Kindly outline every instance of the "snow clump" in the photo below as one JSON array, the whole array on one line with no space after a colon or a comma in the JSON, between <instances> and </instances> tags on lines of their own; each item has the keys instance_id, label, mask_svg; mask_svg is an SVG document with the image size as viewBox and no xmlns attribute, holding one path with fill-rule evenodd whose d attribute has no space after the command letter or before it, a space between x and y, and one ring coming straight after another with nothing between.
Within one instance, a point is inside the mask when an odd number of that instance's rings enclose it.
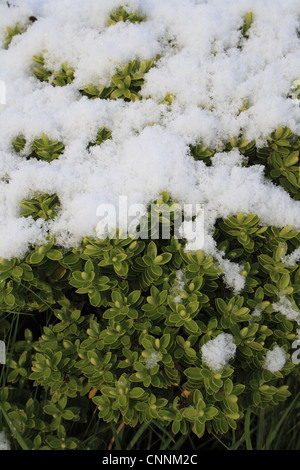
<instances>
[{"instance_id":1,"label":"snow clump","mask_svg":"<svg viewBox=\"0 0 300 470\"><path fill-rule=\"evenodd\" d=\"M224 367L228 364L229 360L235 356L236 346L232 335L227 333L221 333L213 339L204 344L201 349L202 355L202 361L212 370L216 372L222 371Z\"/></svg>"}]
</instances>

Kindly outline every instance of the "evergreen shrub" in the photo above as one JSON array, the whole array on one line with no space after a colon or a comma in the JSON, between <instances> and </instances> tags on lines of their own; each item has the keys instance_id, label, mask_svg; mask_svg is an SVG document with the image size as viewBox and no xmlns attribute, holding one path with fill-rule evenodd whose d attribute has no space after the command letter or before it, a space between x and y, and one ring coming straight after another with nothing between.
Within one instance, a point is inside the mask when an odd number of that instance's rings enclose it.
<instances>
[{"instance_id":1,"label":"evergreen shrub","mask_svg":"<svg viewBox=\"0 0 300 470\"><path fill-rule=\"evenodd\" d=\"M291 396L286 377L299 378L299 367L294 359L299 326L300 274L299 263L289 264L284 259L300 246L300 233L291 226L264 226L257 215L239 213L217 221L213 236L226 259L243 265L244 286L238 294L224 282L222 269L217 260L201 251L191 252L185 250L185 239L179 240L171 233L170 239L144 239L122 238L119 233L105 239L85 237L80 245L69 250L58 245L50 232L46 244L32 247L24 258L0 259L0 333L7 346L7 359L1 373L1 426L16 438L19 447L25 449L98 449L104 446L99 436L89 436L89 422L124 424L133 428L152 422L167 429L173 437L193 432L200 439L206 432L220 435L239 429L248 414L272 409ZM289 193L294 200L300 200L299 137L285 126L274 130L263 148L236 135L224 146L224 151L239 150L245 157L244 166L264 165L266 177ZM92 99L108 99L139 100L145 74L156 65L154 61L133 61L119 68L108 87L90 84L78 92ZM59 158L64 150L64 142L52 141L44 134L31 142L19 134L12 143L12 148L22 158L34 158L48 163ZM20 202L20 217L51 219L57 215L60 205L57 195L44 193ZM55 71L48 70L42 55L33 57L33 77L52 86L66 86L74 80L74 70L65 63ZM234 352L220 367L213 367L207 357L207 347L232 337ZM217 149L206 148L199 137L198 144L190 146L190 157L210 165ZM108 22L111 28L119 21L142 22L144 17L121 8L112 13ZM166 188L154 203L160 213L160 231L165 223L164 211L174 203ZM277 347L284 356L282 366L277 370L268 366L267 358ZM113 137L109 128L101 127L88 148L98 145ZM14 35L25 33L20 25L7 29L6 48ZM241 30L246 39L253 17L249 13ZM284 296L293 315L285 314L280 306ZM151 209L141 223L147 227ZM164 102L172 106L171 93ZM174 211L171 220L182 215Z\"/></svg>"}]
</instances>

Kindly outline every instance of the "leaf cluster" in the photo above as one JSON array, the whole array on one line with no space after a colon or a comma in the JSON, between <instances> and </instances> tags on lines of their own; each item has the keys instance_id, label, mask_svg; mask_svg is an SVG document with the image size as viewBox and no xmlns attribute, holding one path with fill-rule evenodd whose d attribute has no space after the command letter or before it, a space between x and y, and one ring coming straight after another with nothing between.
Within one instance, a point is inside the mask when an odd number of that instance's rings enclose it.
<instances>
[{"instance_id":1,"label":"leaf cluster","mask_svg":"<svg viewBox=\"0 0 300 470\"><path fill-rule=\"evenodd\" d=\"M141 62L138 60L133 60L127 64L122 68L117 69L116 74L112 76L110 85L107 87L101 85L97 86L92 84L87 85L81 92L82 95L92 99L100 98L101 99L124 99L124 101L135 101L141 99L139 92L141 91L142 86L144 83L144 76L155 63L151 60Z\"/></svg>"},{"instance_id":2,"label":"leaf cluster","mask_svg":"<svg viewBox=\"0 0 300 470\"><path fill-rule=\"evenodd\" d=\"M63 152L65 148L63 143L58 141L52 141L44 132L41 137L34 139L31 145L30 153L26 155L26 160L33 158L38 160L50 162L58 158ZM26 146L26 140L24 136L21 135L16 137L16 138L12 143L14 150L19 154L24 153Z\"/></svg>"},{"instance_id":3,"label":"leaf cluster","mask_svg":"<svg viewBox=\"0 0 300 470\"><path fill-rule=\"evenodd\" d=\"M140 23L146 19L146 16L140 16L138 13L134 12L130 12L126 11L124 7L120 6L117 10L113 11L110 15L110 17L108 20L108 24L110 25L114 25L119 22L121 22Z\"/></svg>"},{"instance_id":4,"label":"leaf cluster","mask_svg":"<svg viewBox=\"0 0 300 470\"><path fill-rule=\"evenodd\" d=\"M168 428L173 434L194 432L200 438L205 431L220 434L237 428L247 409L257 413L262 409L274 407L290 395L284 377L298 370L291 360L291 346L297 335L297 323L288 319L272 307L284 294L292 302L299 304L299 266L286 266L281 257L299 243L299 233L289 227L260 227L258 216L239 214L219 222L215 237L227 256L245 265L245 286L238 296L224 284L221 269L216 261L202 252L190 253L184 250L184 240L180 241L171 234L170 239L137 239L117 237L100 240L86 237L78 248L67 252L55 244L53 237L46 245L34 247L24 259L0 260L0 325L9 315L14 318L21 314L47 315L49 319L35 339L28 319L25 338L19 341L9 357L7 382L11 386L5 393L2 403L28 448L71 449L80 447L80 436L86 419L97 411L99 422L123 423L132 427L153 422ZM233 335L237 350L234 359L219 372L211 371L202 359L202 346L223 332ZM266 354L276 343L285 349L287 360L281 371L273 373L263 368ZM14 397L21 382L28 398L17 405ZM175 293L176 275L179 270L184 274L184 287ZM156 202L157 208L173 203L165 191L161 199ZM35 390L40 390L40 399L31 398ZM160 230L164 223L163 213L160 218Z\"/></svg>"}]
</instances>

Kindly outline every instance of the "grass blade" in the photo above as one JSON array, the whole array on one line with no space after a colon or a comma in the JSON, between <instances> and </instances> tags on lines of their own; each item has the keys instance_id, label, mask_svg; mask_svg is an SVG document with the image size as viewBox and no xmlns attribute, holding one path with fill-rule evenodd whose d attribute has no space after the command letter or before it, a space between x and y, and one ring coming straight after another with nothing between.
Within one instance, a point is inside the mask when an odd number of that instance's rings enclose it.
<instances>
[{"instance_id":1,"label":"grass blade","mask_svg":"<svg viewBox=\"0 0 300 470\"><path fill-rule=\"evenodd\" d=\"M251 439L250 429L251 419L251 410L247 410L246 414L245 415L244 431L245 437L245 441L247 450L253 450Z\"/></svg>"},{"instance_id":2,"label":"grass blade","mask_svg":"<svg viewBox=\"0 0 300 470\"><path fill-rule=\"evenodd\" d=\"M1 403L0 404L0 411L2 414L14 437L17 441L23 450L30 450L30 449L26 443L21 435L16 428L6 412L3 407Z\"/></svg>"},{"instance_id":3,"label":"grass blade","mask_svg":"<svg viewBox=\"0 0 300 470\"><path fill-rule=\"evenodd\" d=\"M127 450L131 450L136 443L148 427L149 427L150 423L144 423L137 431L132 439L128 445L126 449Z\"/></svg>"}]
</instances>

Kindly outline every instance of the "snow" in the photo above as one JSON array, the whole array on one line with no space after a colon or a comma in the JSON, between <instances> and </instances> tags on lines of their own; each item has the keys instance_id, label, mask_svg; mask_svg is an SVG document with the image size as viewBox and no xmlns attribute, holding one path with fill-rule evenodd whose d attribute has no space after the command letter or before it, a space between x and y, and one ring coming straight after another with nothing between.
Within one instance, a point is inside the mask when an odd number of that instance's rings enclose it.
<instances>
[{"instance_id":1,"label":"snow","mask_svg":"<svg viewBox=\"0 0 300 470\"><path fill-rule=\"evenodd\" d=\"M217 261L223 272L224 280L229 287L233 288L234 294L238 294L243 288L245 284L246 278L241 273L243 270L243 265L239 265L223 258L221 254L215 249L215 257Z\"/></svg>"},{"instance_id":2,"label":"snow","mask_svg":"<svg viewBox=\"0 0 300 470\"><path fill-rule=\"evenodd\" d=\"M217 372L222 371L227 364L235 355L236 350L236 346L232 335L227 333L221 333L212 340L210 340L201 347L202 356L202 360L212 371Z\"/></svg>"},{"instance_id":3,"label":"snow","mask_svg":"<svg viewBox=\"0 0 300 470\"><path fill-rule=\"evenodd\" d=\"M146 358L145 359L145 365L146 369L151 369L157 365L157 364L161 359L161 354L158 352L154 352L156 351L152 352L150 356Z\"/></svg>"},{"instance_id":4,"label":"snow","mask_svg":"<svg viewBox=\"0 0 300 470\"><path fill-rule=\"evenodd\" d=\"M285 296L281 295L279 297L279 301L272 304L272 306L276 312L280 312L282 315L286 316L287 319L292 321L296 321L299 326L300 324L300 312L296 305L291 304L293 303Z\"/></svg>"},{"instance_id":5,"label":"snow","mask_svg":"<svg viewBox=\"0 0 300 470\"><path fill-rule=\"evenodd\" d=\"M251 317L250 324L256 321L256 319L260 319L260 318L262 314L263 310L260 306L256 306L251 315Z\"/></svg>"},{"instance_id":6,"label":"snow","mask_svg":"<svg viewBox=\"0 0 300 470\"><path fill-rule=\"evenodd\" d=\"M111 11L120 5L117 0L89 0L83 3L79 0L14 0L10 9L3 0L0 4L0 44L4 45L5 28L19 22L24 25L31 14L37 17L24 34L14 37L9 49L0 48L0 79L6 84L6 104L0 104L0 176L10 181L0 183L0 257L24 256L30 245L43 243L49 232L55 236L57 243L67 248L77 246L85 235L95 236L98 222L97 209L100 204L118 204L120 194L127 197L129 206L133 204L149 205L164 189L181 204L203 204L205 213L203 252L218 259L223 267L226 282L238 292L243 286L242 266L223 260L212 237L213 227L217 218L233 215L238 212L257 213L262 225L291 225L300 231L300 203L291 199L285 191L265 179L263 166L242 167L243 158L237 150L223 154L224 143L240 134L263 145L267 136L279 126L289 126L293 132L300 135L300 113L299 100L287 98L294 81L300 78L300 51L297 31L299 27L300 5L299 0L225 0L128 0L123 4L127 9L147 15L146 22L132 24L120 22L110 27L107 22ZM79 89L89 83L108 85L117 68L134 59L145 60L154 59L159 53L161 57L145 77L141 101L127 103L121 100L91 100L80 95ZM44 132L51 139L62 140L66 149L59 159L50 163L26 159L14 152L10 142L22 133L29 144ZM51 222L19 218L19 204L22 199L31 197L35 191L57 193L61 203L58 216ZM66 87L53 87L36 79L32 72L32 55L41 54L43 49L47 67L57 71L64 61L75 69L75 81ZM189 145L198 141L217 150L210 168L193 160L189 153ZM87 151L87 145L103 125L112 131L112 139ZM249 39L242 38L240 29L247 11L253 11L253 23L248 31ZM171 106L162 103L167 93L174 93L174 100ZM245 99L249 108L239 113Z\"/></svg>"},{"instance_id":7,"label":"snow","mask_svg":"<svg viewBox=\"0 0 300 470\"><path fill-rule=\"evenodd\" d=\"M4 431L1 431L0 434L0 450L11 450L10 445L10 443Z\"/></svg>"},{"instance_id":8,"label":"snow","mask_svg":"<svg viewBox=\"0 0 300 470\"><path fill-rule=\"evenodd\" d=\"M177 270L176 273L176 277L174 282L170 290L171 295L175 296L173 298L174 302L178 304L182 301L182 298L180 294L184 292L184 288L186 283L185 279L185 275L183 270Z\"/></svg>"},{"instance_id":9,"label":"snow","mask_svg":"<svg viewBox=\"0 0 300 470\"><path fill-rule=\"evenodd\" d=\"M269 350L266 355L265 360L263 367L273 373L280 371L284 366L286 361L286 353L283 347L276 345L273 349Z\"/></svg>"},{"instance_id":10,"label":"snow","mask_svg":"<svg viewBox=\"0 0 300 470\"><path fill-rule=\"evenodd\" d=\"M297 248L291 253L290 254L283 257L282 256L282 260L286 265L291 266L295 265L300 259L300 247L298 248Z\"/></svg>"}]
</instances>

